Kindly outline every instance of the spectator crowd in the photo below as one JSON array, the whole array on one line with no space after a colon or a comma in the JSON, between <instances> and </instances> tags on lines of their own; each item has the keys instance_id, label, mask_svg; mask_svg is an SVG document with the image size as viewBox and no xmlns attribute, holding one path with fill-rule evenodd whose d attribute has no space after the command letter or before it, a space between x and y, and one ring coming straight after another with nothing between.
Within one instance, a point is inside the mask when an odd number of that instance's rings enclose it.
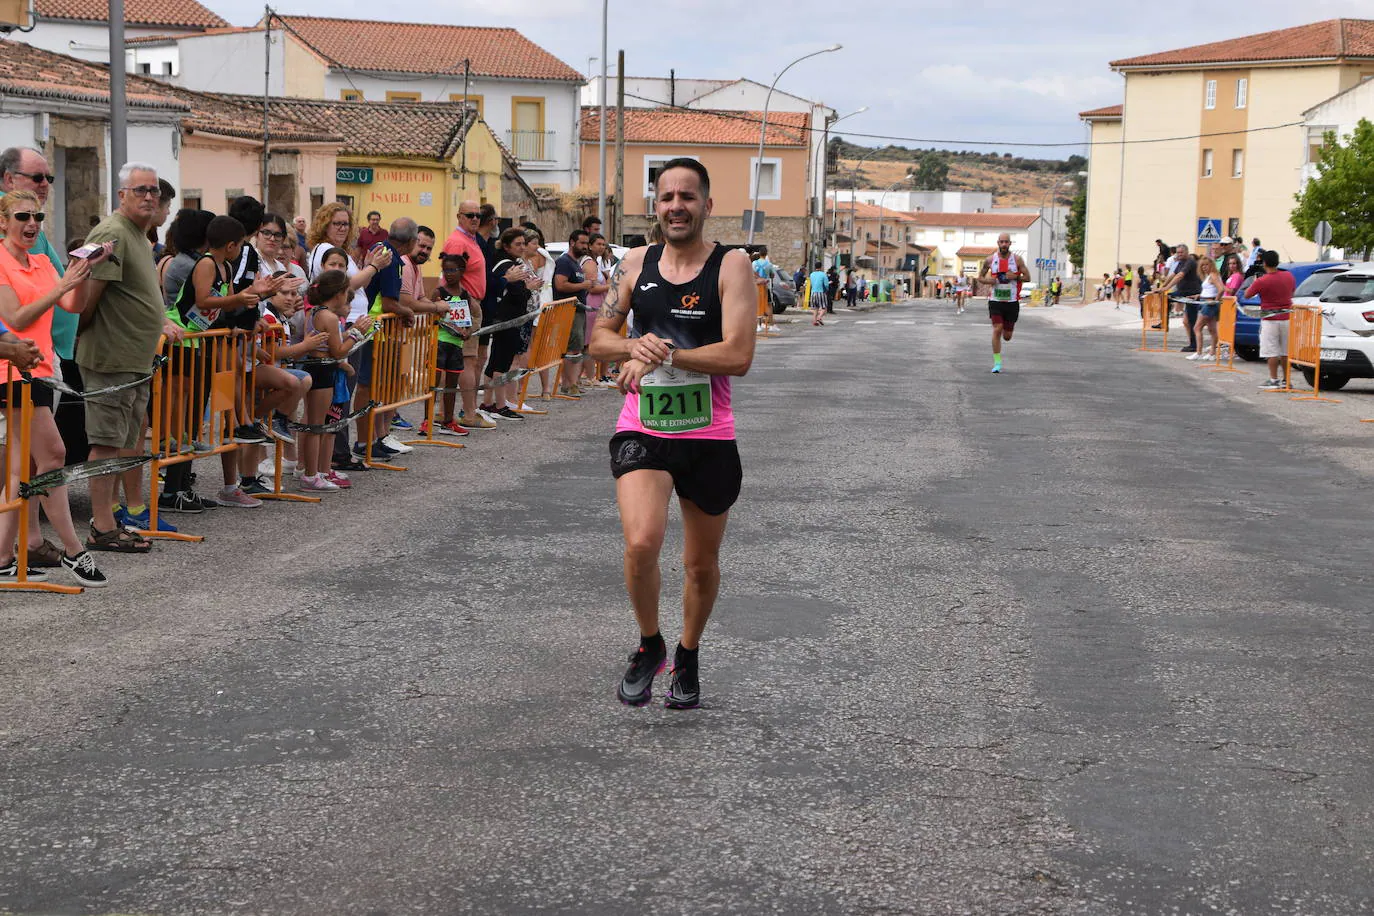
<instances>
[{"instance_id":1,"label":"spectator crowd","mask_svg":"<svg viewBox=\"0 0 1374 916\"><path fill-rule=\"evenodd\" d=\"M525 420L517 402L523 377L538 381L538 399L580 399L588 389L613 388L612 368L587 360L588 318L608 289L615 263L598 219L591 217L568 240L568 250L555 258L533 222L502 229L494 206L465 200L440 248L435 230L402 216L385 228L374 210L360 228L344 203L326 203L309 218L284 219L251 196L236 197L223 215L186 207L173 213L175 191L151 166L131 161L118 170L118 207L81 238L68 239L65 257L43 231L44 207L55 176L39 151L13 147L0 155L0 396L15 406L22 373L32 400L30 475L86 463L92 511L84 538L77 531L66 486L50 486L29 512L27 580L41 582L60 567L86 588L109 584L94 553L148 553L154 514L158 531L176 532L166 513L195 515L222 508L259 509L277 467L267 448L283 447L282 475L304 494L335 493L353 488L371 461L392 460L413 450L396 433L466 437ZM384 314L407 327L426 314L438 325L434 427L372 410L374 336ZM556 384L551 373L527 368L530 343L543 306L556 299L575 299L578 312ZM245 380L227 424L212 422L208 382L215 350L202 332L231 330L236 373ZM155 514L147 503L147 455L217 455L221 480L212 489L200 484L193 460L166 465ZM161 442L149 440L155 357L162 357L158 374L177 403L161 408L180 421L164 425ZM17 580L16 513L0 513L0 582ZM11 409L6 501L18 493L20 452L12 435L18 414ZM423 267L437 257L439 282L425 284ZM123 458L133 469L98 473ZM44 537L43 516L60 543Z\"/></svg>"}]
</instances>

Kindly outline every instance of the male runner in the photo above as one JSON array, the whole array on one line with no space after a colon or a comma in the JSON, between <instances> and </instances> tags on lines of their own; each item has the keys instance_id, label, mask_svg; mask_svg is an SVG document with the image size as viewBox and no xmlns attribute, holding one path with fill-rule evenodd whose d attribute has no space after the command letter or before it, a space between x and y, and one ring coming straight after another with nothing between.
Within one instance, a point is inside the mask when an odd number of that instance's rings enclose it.
<instances>
[{"instance_id":1,"label":"male runner","mask_svg":"<svg viewBox=\"0 0 1374 916\"><path fill-rule=\"evenodd\" d=\"M1015 324L1019 317L1019 300L1022 283L1031 279L1025 263L1016 257L1011 251L1011 241L1008 233L1001 233L997 240L997 252L983 261L977 278L979 286L990 287L988 303L990 319L993 327L992 343L993 359L992 373L1002 373L1002 342L1012 340Z\"/></svg>"},{"instance_id":2,"label":"male runner","mask_svg":"<svg viewBox=\"0 0 1374 916\"><path fill-rule=\"evenodd\" d=\"M698 647L719 588L718 556L730 508L738 497L742 478L731 407L731 376L744 376L753 363L756 294L747 254L703 241L704 224L712 209L707 169L692 158L667 161L655 182L655 209L664 244L630 250L618 266L592 333L591 356L622 365L617 386L627 395L609 448L625 542L624 575L642 638L616 693L623 704L641 706L651 701L653 677L664 668L667 650L659 628L660 554L666 530L669 498L676 490L683 519L684 559L683 632L674 656L671 682L664 704L672 710L699 706ZM618 336L631 310L635 314L630 338Z\"/></svg>"}]
</instances>

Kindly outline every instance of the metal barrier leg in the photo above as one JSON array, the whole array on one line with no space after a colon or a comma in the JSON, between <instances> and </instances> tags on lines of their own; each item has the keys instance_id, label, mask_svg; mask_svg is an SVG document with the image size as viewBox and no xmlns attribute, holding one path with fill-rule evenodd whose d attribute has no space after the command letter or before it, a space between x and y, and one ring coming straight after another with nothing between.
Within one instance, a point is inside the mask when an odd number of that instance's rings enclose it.
<instances>
[{"instance_id":1,"label":"metal barrier leg","mask_svg":"<svg viewBox=\"0 0 1374 916\"><path fill-rule=\"evenodd\" d=\"M284 492L282 488L284 443L276 439L274 453L273 492L269 493L258 494L257 498L267 500L276 500L315 503L322 502L322 497Z\"/></svg>"}]
</instances>

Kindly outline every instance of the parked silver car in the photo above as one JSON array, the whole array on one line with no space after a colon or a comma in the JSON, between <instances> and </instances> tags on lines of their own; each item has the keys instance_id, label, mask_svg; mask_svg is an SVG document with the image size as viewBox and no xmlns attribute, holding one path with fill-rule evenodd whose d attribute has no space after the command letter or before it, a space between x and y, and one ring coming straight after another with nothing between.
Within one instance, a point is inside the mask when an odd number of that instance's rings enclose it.
<instances>
[{"instance_id":1,"label":"parked silver car","mask_svg":"<svg viewBox=\"0 0 1374 916\"><path fill-rule=\"evenodd\" d=\"M797 302L797 291L790 276L785 275L782 271L774 266L770 283L770 299L774 314L782 314L787 308L795 306Z\"/></svg>"}]
</instances>

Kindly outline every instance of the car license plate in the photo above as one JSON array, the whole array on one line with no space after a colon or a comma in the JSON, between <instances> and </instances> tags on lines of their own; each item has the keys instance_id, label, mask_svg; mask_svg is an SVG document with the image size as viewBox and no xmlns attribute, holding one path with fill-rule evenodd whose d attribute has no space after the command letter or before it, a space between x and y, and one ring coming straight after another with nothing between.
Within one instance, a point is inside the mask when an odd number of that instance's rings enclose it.
<instances>
[{"instance_id":1,"label":"car license plate","mask_svg":"<svg viewBox=\"0 0 1374 916\"><path fill-rule=\"evenodd\" d=\"M1345 360L1347 355L1347 350L1343 349L1322 349L1319 356L1324 360Z\"/></svg>"}]
</instances>

